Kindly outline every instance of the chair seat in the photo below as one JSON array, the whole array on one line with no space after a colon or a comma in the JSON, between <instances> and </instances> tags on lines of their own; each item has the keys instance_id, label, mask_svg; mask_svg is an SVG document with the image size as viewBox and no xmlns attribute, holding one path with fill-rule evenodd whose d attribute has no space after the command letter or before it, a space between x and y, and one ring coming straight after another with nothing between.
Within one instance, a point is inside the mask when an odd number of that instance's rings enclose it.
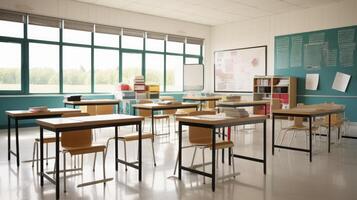
<instances>
[{"instance_id":1,"label":"chair seat","mask_svg":"<svg viewBox=\"0 0 357 200\"><path fill-rule=\"evenodd\" d=\"M77 147L63 147L63 151L65 152L69 152L72 155L85 154L90 153L103 152L105 150L106 146L101 144L93 144L89 146Z\"/></svg>"},{"instance_id":2,"label":"chair seat","mask_svg":"<svg viewBox=\"0 0 357 200\"><path fill-rule=\"evenodd\" d=\"M219 149L221 149L230 148L234 146L234 143L231 141L227 141L219 140L217 141L216 142L216 147L214 148ZM190 143L193 145L199 146L203 146L204 148L208 148L212 149L212 144L210 143L211 144L203 143Z\"/></svg>"},{"instance_id":3,"label":"chair seat","mask_svg":"<svg viewBox=\"0 0 357 200\"><path fill-rule=\"evenodd\" d=\"M139 136L138 133L133 133L125 135L121 136L118 136L118 140L128 141L132 141L139 140ZM142 139L151 139L155 137L151 134L153 133L143 133L142 135Z\"/></svg>"},{"instance_id":4,"label":"chair seat","mask_svg":"<svg viewBox=\"0 0 357 200\"><path fill-rule=\"evenodd\" d=\"M159 115L154 115L154 119L164 119L169 118L169 115L163 114L157 114Z\"/></svg>"},{"instance_id":5,"label":"chair seat","mask_svg":"<svg viewBox=\"0 0 357 200\"><path fill-rule=\"evenodd\" d=\"M45 137L44 136L43 141L44 144L49 143L55 143L56 141L56 137ZM40 142L40 138L35 138L35 140L36 142ZM59 139L61 139L60 137Z\"/></svg>"}]
</instances>

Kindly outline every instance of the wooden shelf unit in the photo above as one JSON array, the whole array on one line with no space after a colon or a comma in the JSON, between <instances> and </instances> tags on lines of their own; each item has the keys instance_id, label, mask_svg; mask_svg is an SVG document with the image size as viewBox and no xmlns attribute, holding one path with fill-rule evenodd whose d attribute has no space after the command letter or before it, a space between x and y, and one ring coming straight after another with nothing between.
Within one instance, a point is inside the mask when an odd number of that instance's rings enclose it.
<instances>
[{"instance_id":1,"label":"wooden shelf unit","mask_svg":"<svg viewBox=\"0 0 357 200\"><path fill-rule=\"evenodd\" d=\"M288 77L282 76L255 76L253 85L253 100L270 100L270 104L267 110L267 114L270 114L273 109L286 108L291 108L296 107L297 95L296 97L297 91L297 81L296 77L286 76ZM264 114L264 107L260 107L256 106L258 107L254 107L254 114Z\"/></svg>"}]
</instances>

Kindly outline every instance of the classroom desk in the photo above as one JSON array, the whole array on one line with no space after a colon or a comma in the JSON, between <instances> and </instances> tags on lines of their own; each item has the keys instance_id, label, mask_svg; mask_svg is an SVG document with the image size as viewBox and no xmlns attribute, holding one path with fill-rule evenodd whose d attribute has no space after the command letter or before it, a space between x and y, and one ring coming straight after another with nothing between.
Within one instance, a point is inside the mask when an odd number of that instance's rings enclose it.
<instances>
[{"instance_id":1,"label":"classroom desk","mask_svg":"<svg viewBox=\"0 0 357 200\"><path fill-rule=\"evenodd\" d=\"M202 110L202 106L203 102L209 101L213 101L214 103L214 108L216 105L216 101L218 101L222 99L222 97L220 96L195 96L197 97L193 96L192 97L190 96L185 96L187 97L183 97L183 101L189 100L190 101L199 101L200 109L201 110Z\"/></svg>"},{"instance_id":2,"label":"classroom desk","mask_svg":"<svg viewBox=\"0 0 357 200\"><path fill-rule=\"evenodd\" d=\"M81 106L98 105L117 105L117 112L119 115L120 111L120 100L114 99L92 99L90 100L72 101L70 101L64 100L64 107L66 107L68 105L72 105L74 109L77 106Z\"/></svg>"},{"instance_id":3,"label":"classroom desk","mask_svg":"<svg viewBox=\"0 0 357 200\"><path fill-rule=\"evenodd\" d=\"M47 110L49 111L43 112L31 112L27 110L10 110L5 112L7 116L8 120L8 127L7 125L8 131L8 159L10 162L11 156L11 155L15 156L17 159L17 165L19 168L20 162L19 142L19 138L18 121L22 120L35 119L46 118L57 117L61 117L64 113L75 112L82 112L78 109L62 108L51 108ZM11 120L12 118L15 122L15 126L16 146L16 153L11 150Z\"/></svg>"},{"instance_id":4,"label":"classroom desk","mask_svg":"<svg viewBox=\"0 0 357 200\"><path fill-rule=\"evenodd\" d=\"M138 144L138 165L131 163L126 162L118 159L118 141L119 140L115 139L115 170L118 171L118 162L123 163L138 170L138 178L140 182L142 178L142 130L141 123L144 118L139 116L135 116L119 114L111 114L107 115L88 116L76 117L60 118L42 119L38 119L37 123L40 127L40 174L41 178L40 183L42 188L45 178L56 185L56 199L59 199L60 195L60 181L55 181L60 179L59 172L60 174L59 161L59 144L60 132L87 129L101 128L108 127L115 127L115 138L119 137L118 136L118 126L137 125L138 127L138 133L139 137ZM55 132L56 138L55 157L56 161L55 172L55 179L54 179L46 173L44 172L43 165L43 129L49 130Z\"/></svg>"},{"instance_id":5,"label":"classroom desk","mask_svg":"<svg viewBox=\"0 0 357 200\"><path fill-rule=\"evenodd\" d=\"M227 101L219 102L217 103L217 107L228 108L226 107L233 108L243 107L260 106L264 106L265 116L267 113L267 104L271 103L270 102L269 100L253 100L251 101Z\"/></svg>"},{"instance_id":6,"label":"classroom desk","mask_svg":"<svg viewBox=\"0 0 357 200\"><path fill-rule=\"evenodd\" d=\"M266 122L267 116L263 115L254 115L244 118L235 118L231 117L217 118L210 118L208 119L203 117L197 116L191 116L177 117L177 121L179 121L179 141L178 145L179 151L179 170L178 177L181 181L181 174L182 170L184 170L202 175L208 177L212 179L212 191L215 191L215 183L216 177L215 168L216 158L215 154L216 134L216 129L240 125L252 124L263 123L263 159L258 158L245 156L236 154L232 155L235 157L252 161L257 162L263 163L263 171L266 175ZM207 128L211 129L212 135L213 135L212 140L212 170L211 174L193 169L191 168L182 166L182 125Z\"/></svg>"},{"instance_id":7,"label":"classroom desk","mask_svg":"<svg viewBox=\"0 0 357 200\"><path fill-rule=\"evenodd\" d=\"M154 122L155 124L154 115L155 111L166 110L179 109L192 108L196 108L196 110L198 109L198 105L197 103L193 103L179 102L181 103L165 104L150 103L144 104L135 104L131 107L133 107L133 115L136 115L136 109L140 110L150 110L151 112L151 122L152 128L151 128L153 136L154 135L155 135L154 131L155 129Z\"/></svg>"},{"instance_id":8,"label":"classroom desk","mask_svg":"<svg viewBox=\"0 0 357 200\"><path fill-rule=\"evenodd\" d=\"M344 112L342 106L334 104L316 104L314 105L304 105L303 107L287 109L280 109L272 111L272 154L274 155L275 148L281 148L285 149L305 152L309 152L309 159L312 163L312 118L319 116L324 116L328 115L328 122L329 124L327 138L328 136L328 152L330 152L331 119L331 115ZM278 145L275 144L275 116L301 117L308 118L309 124L309 149L296 148Z\"/></svg>"}]
</instances>

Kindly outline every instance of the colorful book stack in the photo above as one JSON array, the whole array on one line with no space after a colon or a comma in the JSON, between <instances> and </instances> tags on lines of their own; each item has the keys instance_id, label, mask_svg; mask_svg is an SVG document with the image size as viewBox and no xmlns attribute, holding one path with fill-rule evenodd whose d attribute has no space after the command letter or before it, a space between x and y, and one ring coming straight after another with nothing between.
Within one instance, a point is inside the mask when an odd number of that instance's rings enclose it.
<instances>
[{"instance_id":1,"label":"colorful book stack","mask_svg":"<svg viewBox=\"0 0 357 200\"><path fill-rule=\"evenodd\" d=\"M147 97L145 83L144 77L142 76L136 76L134 80L134 87L135 95L136 99L146 99Z\"/></svg>"}]
</instances>

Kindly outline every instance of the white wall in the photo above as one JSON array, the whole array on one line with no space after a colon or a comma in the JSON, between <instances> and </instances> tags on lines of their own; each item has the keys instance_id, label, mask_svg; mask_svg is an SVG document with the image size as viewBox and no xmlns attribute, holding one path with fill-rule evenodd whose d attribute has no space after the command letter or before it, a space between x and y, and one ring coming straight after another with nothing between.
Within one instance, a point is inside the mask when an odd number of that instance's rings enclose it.
<instances>
[{"instance_id":1,"label":"white wall","mask_svg":"<svg viewBox=\"0 0 357 200\"><path fill-rule=\"evenodd\" d=\"M203 25L189 22L154 16L137 13L90 4L69 0L0 0L0 8L3 9L48 16L82 21L108 25L152 31L187 36L196 37L205 39L205 51L203 55L210 55L210 26ZM204 62L209 68L210 64L210 58L206 56L204 58ZM207 70L205 79L208 85L209 83L209 74Z\"/></svg>"},{"instance_id":2,"label":"white wall","mask_svg":"<svg viewBox=\"0 0 357 200\"><path fill-rule=\"evenodd\" d=\"M326 29L346 26L357 25L357 0L347 0L336 3L333 3L322 6L268 17L242 22L231 23L212 27L211 34L211 63L214 64L213 52L219 50L264 45L268 45L268 74L274 74L274 37L280 35ZM209 78L213 79L213 66L210 70L211 77ZM210 86L212 92L214 88L213 80Z\"/></svg>"}]
</instances>

